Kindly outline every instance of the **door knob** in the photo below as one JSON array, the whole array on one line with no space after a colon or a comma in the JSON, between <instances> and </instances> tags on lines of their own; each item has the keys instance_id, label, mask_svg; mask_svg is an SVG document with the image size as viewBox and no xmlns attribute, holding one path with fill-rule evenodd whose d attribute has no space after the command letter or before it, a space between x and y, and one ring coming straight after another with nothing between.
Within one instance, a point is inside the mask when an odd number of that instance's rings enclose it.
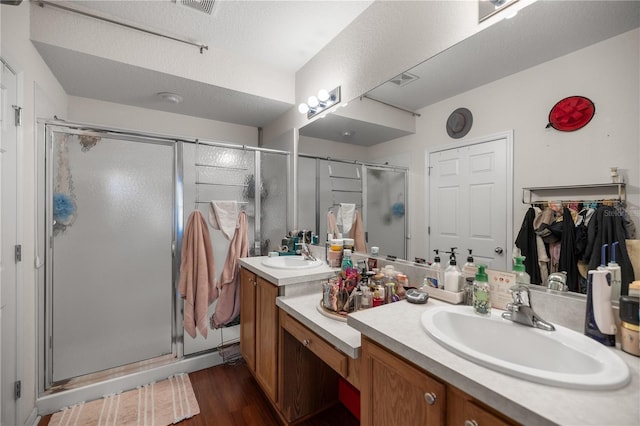
<instances>
[{"instance_id":1,"label":"door knob","mask_svg":"<svg viewBox=\"0 0 640 426\"><path fill-rule=\"evenodd\" d=\"M496 247L494 251L495 251L495 253L499 254L503 254L503 248L501 247Z\"/></svg>"},{"instance_id":2,"label":"door knob","mask_svg":"<svg viewBox=\"0 0 640 426\"><path fill-rule=\"evenodd\" d=\"M424 395L425 401L430 405L434 405L436 401L437 398L435 393L431 392L426 392Z\"/></svg>"}]
</instances>

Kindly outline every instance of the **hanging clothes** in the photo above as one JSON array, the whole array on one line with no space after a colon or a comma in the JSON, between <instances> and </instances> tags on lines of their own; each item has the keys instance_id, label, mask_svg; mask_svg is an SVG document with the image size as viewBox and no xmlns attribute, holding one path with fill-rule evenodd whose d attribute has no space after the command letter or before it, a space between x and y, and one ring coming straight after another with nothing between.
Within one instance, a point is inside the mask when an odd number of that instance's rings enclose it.
<instances>
[{"instance_id":1,"label":"hanging clothes","mask_svg":"<svg viewBox=\"0 0 640 426\"><path fill-rule=\"evenodd\" d=\"M562 229L562 233L558 269L567 273L567 279L566 283L570 291L578 293L580 288L578 279L579 277L577 265L577 258L575 248L575 225L571 209L567 208L563 208Z\"/></svg>"},{"instance_id":2,"label":"hanging clothes","mask_svg":"<svg viewBox=\"0 0 640 426\"><path fill-rule=\"evenodd\" d=\"M184 314L183 325L186 331L192 338L196 338L196 330L200 331L201 335L206 338L208 329L207 319L208 307L218 296L218 292L215 286L215 267L210 237L206 221L199 211L195 210L189 217L184 234L181 257L180 274L178 290L184 301Z\"/></svg>"},{"instance_id":3,"label":"hanging clothes","mask_svg":"<svg viewBox=\"0 0 640 426\"><path fill-rule=\"evenodd\" d=\"M219 328L232 321L240 314L240 283L239 264L238 259L243 258L248 256L248 228L247 223L246 214L243 210L238 217L238 225L235 230L234 236L230 243L229 249L225 263L218 286L219 292L219 297L214 314L211 319L211 326L214 328Z\"/></svg>"},{"instance_id":4,"label":"hanging clothes","mask_svg":"<svg viewBox=\"0 0 640 426\"><path fill-rule=\"evenodd\" d=\"M588 226L588 240L587 247L583 256L583 261L588 262L589 270L597 268L601 261L600 248L605 244L611 246L614 242L618 242L616 253L616 261L621 269L621 295L628 295L628 285L635 280L634 273L625 242L627 236L623 220L623 216L615 207L603 205L597 208L595 215L591 219Z\"/></svg>"},{"instance_id":5,"label":"hanging clothes","mask_svg":"<svg viewBox=\"0 0 640 426\"><path fill-rule=\"evenodd\" d=\"M526 271L530 276L531 282L533 284L543 284L539 265L538 256L537 236L533 225L536 214L534 208L530 207L526 213L515 243L520 250L521 254L525 257L524 263Z\"/></svg>"}]
</instances>

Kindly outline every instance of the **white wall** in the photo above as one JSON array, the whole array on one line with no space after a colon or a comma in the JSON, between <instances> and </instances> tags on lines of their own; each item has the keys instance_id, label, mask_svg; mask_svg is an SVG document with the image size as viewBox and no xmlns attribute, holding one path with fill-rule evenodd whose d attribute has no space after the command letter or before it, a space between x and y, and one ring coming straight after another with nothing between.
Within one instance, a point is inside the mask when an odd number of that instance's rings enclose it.
<instances>
[{"instance_id":1,"label":"white wall","mask_svg":"<svg viewBox=\"0 0 640 426\"><path fill-rule=\"evenodd\" d=\"M473 128L462 140L474 139L510 129L514 129L514 236L518 231L528 206L521 203L521 187L605 183L610 182L609 167L616 166L623 170L627 183L628 209L638 228L640 224L640 178L638 162L640 155L640 95L640 30L637 29L443 101L420 110L422 117L417 119L417 133L373 147L369 154L371 161L394 159L393 163L402 164L402 157L409 159L410 175L410 200L413 212L427 206L425 198L425 156L429 147L441 146L455 141L446 134L445 123L450 113L459 107L467 107L473 112ZM586 127L574 132L563 132L545 128L550 110L556 102L565 97L574 95L586 96L594 102L596 109L595 117ZM426 253L426 216L419 214L411 214L411 256L425 257Z\"/></svg>"},{"instance_id":2,"label":"white wall","mask_svg":"<svg viewBox=\"0 0 640 426\"><path fill-rule=\"evenodd\" d=\"M257 128L188 116L184 115L135 107L119 104L78 97L69 97L68 119L72 121L125 129L186 138L196 138L252 146L258 146L258 132Z\"/></svg>"},{"instance_id":3,"label":"white wall","mask_svg":"<svg viewBox=\"0 0 640 426\"><path fill-rule=\"evenodd\" d=\"M40 117L51 117L55 114L62 118L66 116L67 96L48 68L29 41L29 7L38 7L30 2L24 2L19 6L1 6L1 55L18 72L20 88L19 93L20 102L23 109L23 125L19 130L19 141L22 145L21 177L22 181L21 195L22 201L20 206L22 221L21 229L23 252L23 260L20 265L22 277L21 289L22 295L22 305L18 309L20 332L19 340L21 357L18 374L22 384L23 393L19 403L19 419L22 424L34 413L37 382L37 356L36 349L37 323L36 306L37 294L34 261L34 230L35 212L34 208L35 172L36 119Z\"/></svg>"}]
</instances>

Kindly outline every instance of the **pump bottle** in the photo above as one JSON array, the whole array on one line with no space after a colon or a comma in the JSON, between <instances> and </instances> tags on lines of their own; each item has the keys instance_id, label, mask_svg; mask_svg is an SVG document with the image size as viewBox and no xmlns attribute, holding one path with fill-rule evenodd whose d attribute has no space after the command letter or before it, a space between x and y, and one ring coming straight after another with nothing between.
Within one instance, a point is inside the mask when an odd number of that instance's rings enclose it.
<instances>
[{"instance_id":1,"label":"pump bottle","mask_svg":"<svg viewBox=\"0 0 640 426\"><path fill-rule=\"evenodd\" d=\"M439 249L434 249L435 255L434 262L429 266L434 276L428 277L428 283L431 287L438 288L442 287L444 283L438 282L438 277L442 276L442 267L440 263Z\"/></svg>"},{"instance_id":2,"label":"pump bottle","mask_svg":"<svg viewBox=\"0 0 640 426\"><path fill-rule=\"evenodd\" d=\"M473 285L473 308L475 313L485 315L489 315L491 310L490 289L488 281L488 277L485 271L486 265L478 265L478 272L476 273Z\"/></svg>"},{"instance_id":3,"label":"pump bottle","mask_svg":"<svg viewBox=\"0 0 640 426\"><path fill-rule=\"evenodd\" d=\"M463 286L464 296L463 303L468 306L471 306L473 302L473 283L475 276L477 272L477 267L474 262L472 254L472 249L468 249L469 253L467 260L465 264L462 269L462 273L464 278L464 288Z\"/></svg>"},{"instance_id":4,"label":"pump bottle","mask_svg":"<svg viewBox=\"0 0 640 426\"><path fill-rule=\"evenodd\" d=\"M515 263L513 266L513 271L516 276L516 284L530 284L530 275L526 271L524 263L525 257L523 256L515 256Z\"/></svg>"},{"instance_id":5,"label":"pump bottle","mask_svg":"<svg viewBox=\"0 0 640 426\"><path fill-rule=\"evenodd\" d=\"M616 240L610 247L610 261L606 268L611 274L611 300L616 301L620 298L621 288L621 270L620 266L616 262L616 249L619 244Z\"/></svg>"},{"instance_id":6,"label":"pump bottle","mask_svg":"<svg viewBox=\"0 0 640 426\"><path fill-rule=\"evenodd\" d=\"M462 284L463 278L462 273L457 264L455 253L455 248L452 248L451 253L449 265L445 270L444 275L445 279L444 288L446 291L453 292L458 292L462 290Z\"/></svg>"}]
</instances>

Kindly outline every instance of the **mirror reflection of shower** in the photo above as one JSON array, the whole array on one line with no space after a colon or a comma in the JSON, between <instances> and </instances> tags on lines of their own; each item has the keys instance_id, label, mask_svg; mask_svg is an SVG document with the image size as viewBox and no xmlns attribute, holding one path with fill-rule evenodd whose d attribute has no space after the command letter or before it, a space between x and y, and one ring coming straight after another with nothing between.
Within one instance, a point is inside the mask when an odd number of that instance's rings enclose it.
<instances>
[{"instance_id":1,"label":"mirror reflection of shower","mask_svg":"<svg viewBox=\"0 0 640 426\"><path fill-rule=\"evenodd\" d=\"M392 255L402 259L407 257L408 220L407 215L407 169L403 167L371 164L349 160L342 160L323 158L300 154L299 159L298 186L298 200L299 228L312 230L319 235L319 244L325 244L328 232L327 221L327 213L331 210L336 214L342 202L354 204L361 213L368 247L379 246L381 255Z\"/></svg>"}]
</instances>

